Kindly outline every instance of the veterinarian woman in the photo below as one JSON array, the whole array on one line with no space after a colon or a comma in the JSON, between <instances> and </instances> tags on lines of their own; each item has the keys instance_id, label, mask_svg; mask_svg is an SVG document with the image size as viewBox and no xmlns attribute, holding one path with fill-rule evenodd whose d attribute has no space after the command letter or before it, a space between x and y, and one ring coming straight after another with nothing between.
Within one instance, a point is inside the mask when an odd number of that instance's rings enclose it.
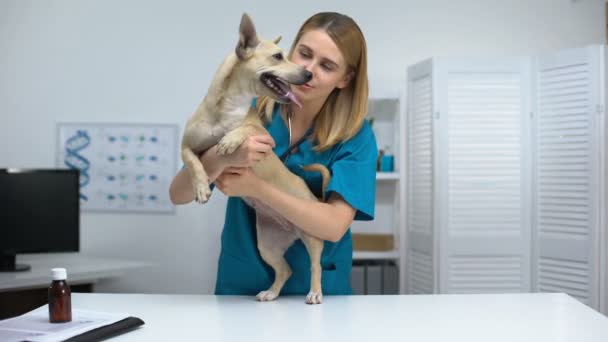
<instances>
[{"instance_id":1,"label":"veterinarian woman","mask_svg":"<svg viewBox=\"0 0 608 342\"><path fill-rule=\"evenodd\" d=\"M273 271L261 258L257 249L254 211L239 197L253 197L265 203L305 231L325 241L322 259L322 289L324 295L341 295L352 294L349 281L352 263L352 240L349 228L353 220L371 220L374 216L377 148L375 137L371 128L365 120L368 102L367 56L365 40L358 26L350 17L336 13L318 13L307 20L299 30L289 53L290 60L304 67L314 75L309 82L300 86L292 86L292 90L302 105L280 105L268 98L259 98L255 104L259 113L269 108L273 113L271 122L266 126L271 136L254 136L245 141L232 156L218 156L214 146L200 157L214 185L229 197L222 236L215 294L254 295L269 288L274 278ZM326 202L315 202L297 198L276 188L257 177L247 167L273 152L282 157L287 167L305 180L311 190L320 198L321 192L321 178L318 173L303 171L300 166L315 163L323 163L331 171L332 177L326 192ZM305 246L298 240L284 253L293 273L283 288L280 295L306 295L310 288L310 262ZM181 204L192 202L194 196L187 170L183 169L175 177L169 189L172 203Z\"/></svg>"}]
</instances>

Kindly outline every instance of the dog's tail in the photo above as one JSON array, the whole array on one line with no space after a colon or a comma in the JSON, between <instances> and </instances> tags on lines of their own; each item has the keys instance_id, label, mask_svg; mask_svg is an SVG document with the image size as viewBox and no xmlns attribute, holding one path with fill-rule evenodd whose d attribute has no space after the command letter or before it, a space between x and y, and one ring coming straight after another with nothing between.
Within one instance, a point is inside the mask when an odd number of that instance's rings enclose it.
<instances>
[{"instance_id":1,"label":"dog's tail","mask_svg":"<svg viewBox=\"0 0 608 342\"><path fill-rule=\"evenodd\" d=\"M322 179L322 191L321 198L324 203L325 201L325 194L327 186L331 178L331 175L329 171L325 166L321 164L316 163L314 164L307 165L302 167L304 170L309 171L317 172L321 173Z\"/></svg>"}]
</instances>

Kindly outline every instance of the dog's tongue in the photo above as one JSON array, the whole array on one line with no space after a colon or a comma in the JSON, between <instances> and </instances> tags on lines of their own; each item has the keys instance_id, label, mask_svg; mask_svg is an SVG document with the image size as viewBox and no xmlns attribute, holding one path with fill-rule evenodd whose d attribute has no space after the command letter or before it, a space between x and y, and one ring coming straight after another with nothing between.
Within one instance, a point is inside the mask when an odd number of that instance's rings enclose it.
<instances>
[{"instance_id":1,"label":"dog's tongue","mask_svg":"<svg viewBox=\"0 0 608 342\"><path fill-rule=\"evenodd\" d=\"M298 100L293 92L289 91L288 91L286 95L287 99L288 98L300 108L302 108L302 106L300 102Z\"/></svg>"}]
</instances>

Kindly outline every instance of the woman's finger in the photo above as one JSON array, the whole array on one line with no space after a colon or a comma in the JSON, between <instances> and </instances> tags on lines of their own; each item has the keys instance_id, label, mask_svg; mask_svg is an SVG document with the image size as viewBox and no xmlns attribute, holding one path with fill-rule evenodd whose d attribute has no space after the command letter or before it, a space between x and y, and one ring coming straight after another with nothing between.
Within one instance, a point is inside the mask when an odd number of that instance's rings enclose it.
<instances>
[{"instance_id":1,"label":"woman's finger","mask_svg":"<svg viewBox=\"0 0 608 342\"><path fill-rule=\"evenodd\" d=\"M245 168L237 167L229 167L224 171L233 174L242 174L245 170Z\"/></svg>"},{"instance_id":2,"label":"woman's finger","mask_svg":"<svg viewBox=\"0 0 608 342\"><path fill-rule=\"evenodd\" d=\"M260 144L266 145L271 147L271 148L275 146L275 144L274 139L269 135L265 134L263 135L259 135L253 136L254 141L255 141Z\"/></svg>"},{"instance_id":3,"label":"woman's finger","mask_svg":"<svg viewBox=\"0 0 608 342\"><path fill-rule=\"evenodd\" d=\"M256 144L252 146L253 151L258 152L264 153L268 153L272 151L272 147L270 145L258 143L254 143Z\"/></svg>"}]
</instances>

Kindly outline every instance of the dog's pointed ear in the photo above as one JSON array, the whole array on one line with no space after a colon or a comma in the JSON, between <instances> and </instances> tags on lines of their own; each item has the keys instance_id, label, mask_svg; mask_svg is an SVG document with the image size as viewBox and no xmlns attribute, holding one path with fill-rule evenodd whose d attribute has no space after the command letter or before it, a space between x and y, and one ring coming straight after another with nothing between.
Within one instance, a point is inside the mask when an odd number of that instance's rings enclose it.
<instances>
[{"instance_id":1,"label":"dog's pointed ear","mask_svg":"<svg viewBox=\"0 0 608 342\"><path fill-rule=\"evenodd\" d=\"M239 40L236 47L235 52L239 59L243 60L248 58L251 54L251 50L259 44L259 42L255 28L255 27L250 17L245 13L244 13L241 20L239 31Z\"/></svg>"},{"instance_id":2,"label":"dog's pointed ear","mask_svg":"<svg viewBox=\"0 0 608 342\"><path fill-rule=\"evenodd\" d=\"M274 39L273 42L274 44L278 44L282 38L283 37L279 35L279 36Z\"/></svg>"}]
</instances>

